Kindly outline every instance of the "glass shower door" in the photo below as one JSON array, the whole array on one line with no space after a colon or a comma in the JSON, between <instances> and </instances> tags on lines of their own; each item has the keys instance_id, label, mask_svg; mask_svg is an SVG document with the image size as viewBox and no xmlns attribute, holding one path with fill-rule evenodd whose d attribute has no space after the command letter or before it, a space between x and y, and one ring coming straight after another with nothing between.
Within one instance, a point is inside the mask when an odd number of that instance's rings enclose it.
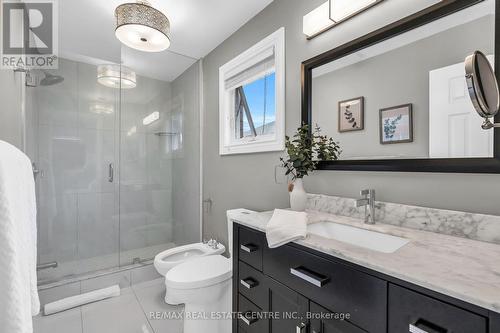
<instances>
[{"instance_id":1,"label":"glass shower door","mask_svg":"<svg viewBox=\"0 0 500 333\"><path fill-rule=\"evenodd\" d=\"M93 273L97 271L115 269L136 263L149 261L157 254L172 247L200 241L200 155L199 66L195 63L185 72L172 81L154 77L154 71L142 69L135 74L135 84L126 87L122 84L104 85L98 82L98 69L100 62L96 60L84 62L60 58L59 69L48 71L31 71L26 79L26 121L27 149L39 172L36 177L38 209L38 264L48 268L38 271L39 280L42 284ZM120 75L125 69L115 71Z\"/></svg>"},{"instance_id":2,"label":"glass shower door","mask_svg":"<svg viewBox=\"0 0 500 333\"><path fill-rule=\"evenodd\" d=\"M200 241L200 68L197 60L167 51L156 54L149 54L122 47L122 63L136 73L136 86L131 89L121 89L120 146L120 266L152 260L157 254L170 248ZM189 69L180 71L176 74L167 66L168 62L191 64ZM165 63L166 69L158 65Z\"/></svg>"},{"instance_id":3,"label":"glass shower door","mask_svg":"<svg viewBox=\"0 0 500 333\"><path fill-rule=\"evenodd\" d=\"M38 196L38 264L57 264L57 268L38 271L40 281L50 281L118 266L119 258L118 184L113 176L113 170L118 159L117 140L118 142L117 121L119 114L119 90L106 87L97 82L97 66L90 64L60 58L58 70L48 71L32 71L27 81L27 97L29 116L32 120L32 128L27 131L32 136L30 140L33 146L34 161L40 171L36 180Z\"/></svg>"},{"instance_id":4,"label":"glass shower door","mask_svg":"<svg viewBox=\"0 0 500 333\"><path fill-rule=\"evenodd\" d=\"M120 162L120 266L151 260L156 254L174 246L172 227L173 223L172 210L172 165L171 138L173 134L169 125L170 114L171 83L137 74L137 86L132 89L122 89L121 103Z\"/></svg>"}]
</instances>

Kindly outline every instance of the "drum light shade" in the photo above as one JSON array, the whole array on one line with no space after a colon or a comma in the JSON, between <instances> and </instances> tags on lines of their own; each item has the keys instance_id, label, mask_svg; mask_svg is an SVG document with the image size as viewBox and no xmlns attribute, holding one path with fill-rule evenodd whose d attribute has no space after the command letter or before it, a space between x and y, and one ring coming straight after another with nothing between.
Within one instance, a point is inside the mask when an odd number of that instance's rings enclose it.
<instances>
[{"instance_id":1,"label":"drum light shade","mask_svg":"<svg viewBox=\"0 0 500 333\"><path fill-rule=\"evenodd\" d=\"M131 89L136 87L136 73L127 67L114 64L108 64L104 65L99 65L97 69L97 82L107 87L119 89Z\"/></svg>"},{"instance_id":2,"label":"drum light shade","mask_svg":"<svg viewBox=\"0 0 500 333\"><path fill-rule=\"evenodd\" d=\"M160 52L166 50L170 45L170 23L167 17L160 11L154 8L146 1L138 1L135 3L126 3L118 6L115 11L116 23L115 35L122 43L131 48L146 52Z\"/></svg>"}]
</instances>

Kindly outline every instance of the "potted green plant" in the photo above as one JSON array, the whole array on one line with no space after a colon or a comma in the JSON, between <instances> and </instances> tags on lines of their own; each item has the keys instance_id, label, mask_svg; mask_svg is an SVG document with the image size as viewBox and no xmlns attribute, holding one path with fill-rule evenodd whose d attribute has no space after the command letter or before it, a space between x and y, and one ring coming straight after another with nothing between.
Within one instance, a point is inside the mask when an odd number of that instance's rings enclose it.
<instances>
[{"instance_id":1,"label":"potted green plant","mask_svg":"<svg viewBox=\"0 0 500 333\"><path fill-rule=\"evenodd\" d=\"M286 170L286 175L291 177L292 182L289 186L291 209L297 211L304 211L306 206L307 196L303 184L303 178L315 170L319 162L323 160L338 160L341 153L340 145L327 135L321 135L321 130L318 125L310 136L309 125L305 124L298 128L292 138L286 136L286 140L285 144L287 155L286 157L280 157L281 164Z\"/></svg>"}]
</instances>

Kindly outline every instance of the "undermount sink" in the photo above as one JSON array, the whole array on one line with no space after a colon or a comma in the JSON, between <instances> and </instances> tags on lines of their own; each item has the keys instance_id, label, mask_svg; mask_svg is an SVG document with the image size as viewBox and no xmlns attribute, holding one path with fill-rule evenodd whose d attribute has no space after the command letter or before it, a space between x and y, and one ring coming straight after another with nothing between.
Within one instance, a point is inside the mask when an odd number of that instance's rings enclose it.
<instances>
[{"instance_id":1,"label":"undermount sink","mask_svg":"<svg viewBox=\"0 0 500 333\"><path fill-rule=\"evenodd\" d=\"M383 253L394 253L409 242L407 239L382 233L372 231L332 222L320 222L308 225L308 233L354 245Z\"/></svg>"}]
</instances>

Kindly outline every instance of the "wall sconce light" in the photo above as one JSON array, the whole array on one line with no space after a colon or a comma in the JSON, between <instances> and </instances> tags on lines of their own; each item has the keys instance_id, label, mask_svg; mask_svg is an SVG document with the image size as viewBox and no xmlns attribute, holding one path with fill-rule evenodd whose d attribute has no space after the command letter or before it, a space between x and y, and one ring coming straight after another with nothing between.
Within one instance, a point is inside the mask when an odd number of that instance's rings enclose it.
<instances>
[{"instance_id":1,"label":"wall sconce light","mask_svg":"<svg viewBox=\"0 0 500 333\"><path fill-rule=\"evenodd\" d=\"M307 39L311 39L322 33L343 22L378 4L385 0L329 0L303 17L303 32L307 37Z\"/></svg>"}]
</instances>

